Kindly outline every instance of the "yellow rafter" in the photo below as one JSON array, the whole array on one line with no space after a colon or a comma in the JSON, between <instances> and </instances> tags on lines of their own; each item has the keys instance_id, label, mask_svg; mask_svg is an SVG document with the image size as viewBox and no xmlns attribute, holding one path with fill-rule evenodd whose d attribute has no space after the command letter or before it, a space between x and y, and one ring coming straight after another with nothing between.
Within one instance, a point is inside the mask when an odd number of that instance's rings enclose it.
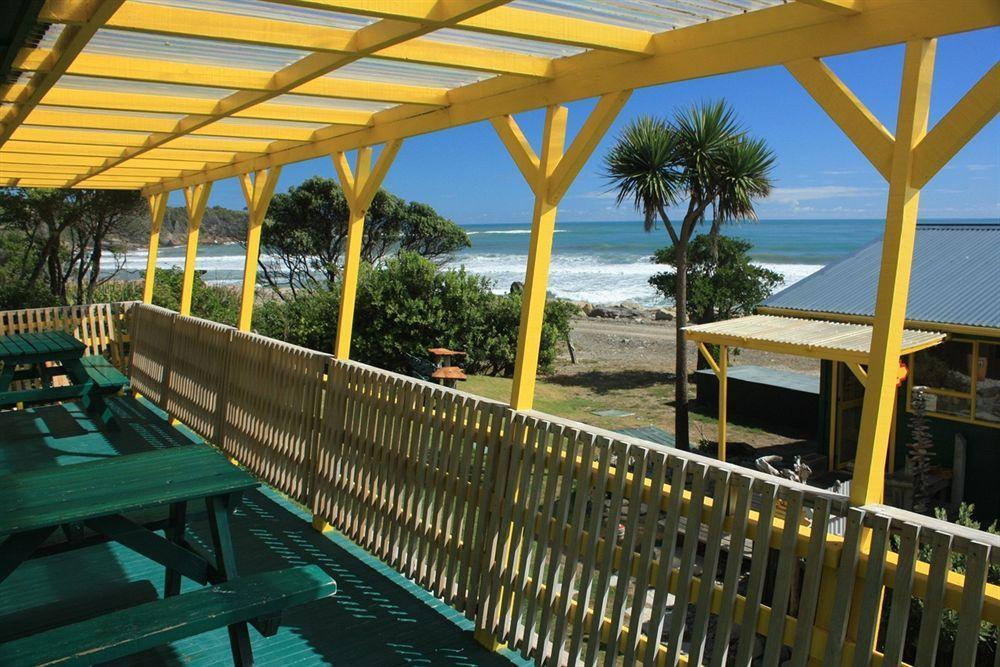
<instances>
[{"instance_id":1,"label":"yellow rafter","mask_svg":"<svg viewBox=\"0 0 1000 667\"><path fill-rule=\"evenodd\" d=\"M1000 112L1000 62L994 64L991 68L935 126L920 142L914 150L913 185L918 188L924 185L973 137L994 117Z\"/></svg>"},{"instance_id":2,"label":"yellow rafter","mask_svg":"<svg viewBox=\"0 0 1000 667\"><path fill-rule=\"evenodd\" d=\"M577 46L590 49L601 49L631 53L649 53L651 32L542 12L506 7L498 7L488 12L459 21L453 26L458 29ZM382 18L421 22L439 3L435 0L407 0L403 2L396 0L274 0L282 4L323 9Z\"/></svg>"},{"instance_id":3,"label":"yellow rafter","mask_svg":"<svg viewBox=\"0 0 1000 667\"><path fill-rule=\"evenodd\" d=\"M269 153L199 174L152 185L146 190L174 189L201 180L214 180L280 164L286 164L371 145L537 108L540 103L561 103L629 89L869 49L904 41L914 34L947 34L1000 25L1000 4L987 0L966 0L962 12L942 11L941 3L918 0L884 0L849 18L796 3L788 4L656 35L653 54L644 57L602 53L586 53L562 59L553 81L529 82L499 77L450 91L448 109L429 111L425 108L399 107L376 113L369 127L302 146L273 147ZM409 3L385 3L388 8L404 5L412 12Z\"/></svg>"},{"instance_id":4,"label":"yellow rafter","mask_svg":"<svg viewBox=\"0 0 1000 667\"><path fill-rule=\"evenodd\" d=\"M265 91L241 90L220 101L214 117L220 118L269 100L277 96L303 87L337 69L387 47L404 42L471 17L502 4L508 0L475 0L447 6L436 3L425 16L423 23L412 24L388 20L378 22L359 29L354 36L352 54L314 53L271 75ZM172 132L152 134L142 145L126 151L122 157L109 159L103 168L109 168L141 153L169 142L179 135L185 135L209 123L202 116L190 117L179 120ZM93 173L99 172L102 168L94 168Z\"/></svg>"},{"instance_id":5,"label":"yellow rafter","mask_svg":"<svg viewBox=\"0 0 1000 667\"><path fill-rule=\"evenodd\" d=\"M192 37L320 52L347 53L353 48L354 31L345 29L187 8L127 3L106 22L108 28L176 36ZM550 59L515 52L453 44L418 38L372 53L376 58L468 69L495 73L547 78L551 72ZM40 12L40 21L65 22L69 18L63 6L55 7L50 1Z\"/></svg>"},{"instance_id":6,"label":"yellow rafter","mask_svg":"<svg viewBox=\"0 0 1000 667\"><path fill-rule=\"evenodd\" d=\"M170 84L184 86L204 86L270 93L274 90L275 75L267 71L116 55L81 53L66 70L66 74L85 77ZM324 77L303 81L298 85L286 87L279 92L310 96L442 106L447 104L447 89L392 83ZM23 49L15 60L14 68L27 71L46 72L50 66L49 52L44 49ZM339 54L323 54L330 58L352 57Z\"/></svg>"},{"instance_id":7,"label":"yellow rafter","mask_svg":"<svg viewBox=\"0 0 1000 667\"><path fill-rule=\"evenodd\" d=\"M46 72L36 72L28 84L16 100L14 109L6 114L4 124L0 129L0 148L8 140L19 125L28 115L60 77L64 74L97 31L120 6L124 0L106 0L105 2L89 7L90 11L82 22L77 25L69 26L60 34L50 54L50 65Z\"/></svg>"},{"instance_id":8,"label":"yellow rafter","mask_svg":"<svg viewBox=\"0 0 1000 667\"><path fill-rule=\"evenodd\" d=\"M797 0L798 2L825 10L848 16L856 14L863 10L863 0Z\"/></svg>"},{"instance_id":9,"label":"yellow rafter","mask_svg":"<svg viewBox=\"0 0 1000 667\"><path fill-rule=\"evenodd\" d=\"M215 109L217 101L213 99L103 91L84 90L61 88L57 85L47 93L43 101L45 105L64 107L116 111L131 111L193 115L211 115ZM284 120L344 125L366 126L373 116L373 112L278 103L262 103L233 114L232 117L265 120Z\"/></svg>"},{"instance_id":10,"label":"yellow rafter","mask_svg":"<svg viewBox=\"0 0 1000 667\"><path fill-rule=\"evenodd\" d=\"M153 292L155 281L155 272L159 243L159 237L168 202L169 193L164 192L146 197L150 208L151 222L146 269L143 294L143 303L152 303Z\"/></svg>"}]
</instances>

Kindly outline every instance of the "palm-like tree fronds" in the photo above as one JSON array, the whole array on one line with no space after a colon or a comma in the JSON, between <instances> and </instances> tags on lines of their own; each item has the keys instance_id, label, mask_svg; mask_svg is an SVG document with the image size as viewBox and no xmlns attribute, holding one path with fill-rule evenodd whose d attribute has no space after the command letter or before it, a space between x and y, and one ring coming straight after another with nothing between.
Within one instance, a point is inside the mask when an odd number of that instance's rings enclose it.
<instances>
[{"instance_id":1,"label":"palm-like tree fronds","mask_svg":"<svg viewBox=\"0 0 1000 667\"><path fill-rule=\"evenodd\" d=\"M769 196L771 189L771 174L776 157L763 140L741 137L727 143L720 154L716 169L715 214L720 222L757 219L754 201Z\"/></svg>"},{"instance_id":2,"label":"palm-like tree fronds","mask_svg":"<svg viewBox=\"0 0 1000 667\"><path fill-rule=\"evenodd\" d=\"M631 200L637 211L643 212L646 231L651 231L655 225L656 214L676 202L682 191L680 173L677 167L678 137L663 120L645 116L637 119L624 129L613 148L605 157L605 175L618 191L616 199L619 205Z\"/></svg>"}]
</instances>

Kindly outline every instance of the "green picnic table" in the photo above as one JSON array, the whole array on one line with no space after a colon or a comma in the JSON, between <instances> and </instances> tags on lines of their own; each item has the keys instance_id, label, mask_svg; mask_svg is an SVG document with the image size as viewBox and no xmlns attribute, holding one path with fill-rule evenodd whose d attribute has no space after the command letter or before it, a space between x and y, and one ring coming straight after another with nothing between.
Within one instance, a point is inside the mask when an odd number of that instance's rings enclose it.
<instances>
[{"instance_id":1,"label":"green picnic table","mask_svg":"<svg viewBox=\"0 0 1000 667\"><path fill-rule=\"evenodd\" d=\"M276 619L283 608L333 594L333 580L313 566L238 578L229 519L242 494L259 486L258 482L208 445L194 444L76 464L0 476L0 596L4 580L35 553L55 530L70 525L82 525L166 567L164 600L0 644L0 664L88 664L131 654L179 638L227 626L236 664L252 664L247 622L253 623L264 635L277 630ZM187 507L190 502L204 502L207 509L212 554L187 539ZM128 518L127 514L163 507L170 513L162 535ZM208 586L180 595L181 576Z\"/></svg>"},{"instance_id":2,"label":"green picnic table","mask_svg":"<svg viewBox=\"0 0 1000 667\"><path fill-rule=\"evenodd\" d=\"M29 404L81 398L92 411L104 414L102 395L116 392L127 383L127 378L101 356L84 357L85 345L70 334L61 330L8 335L0 338L0 407L8 407L20 403ZM14 380L40 379L42 387L10 391L10 385ZM70 384L66 386L53 386L52 377L65 374Z\"/></svg>"}]
</instances>

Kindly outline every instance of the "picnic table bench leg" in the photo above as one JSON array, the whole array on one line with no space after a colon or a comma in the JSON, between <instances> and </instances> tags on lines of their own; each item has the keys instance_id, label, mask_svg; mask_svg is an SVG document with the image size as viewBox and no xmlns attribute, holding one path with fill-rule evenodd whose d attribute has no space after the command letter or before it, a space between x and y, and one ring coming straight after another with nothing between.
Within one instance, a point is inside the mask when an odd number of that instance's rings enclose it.
<instances>
[{"instance_id":1,"label":"picnic table bench leg","mask_svg":"<svg viewBox=\"0 0 1000 667\"><path fill-rule=\"evenodd\" d=\"M56 530L56 526L52 526L9 535L0 545L0 582L4 581L19 565L29 558L36 549L44 543L51 533Z\"/></svg>"},{"instance_id":2,"label":"picnic table bench leg","mask_svg":"<svg viewBox=\"0 0 1000 667\"><path fill-rule=\"evenodd\" d=\"M170 505L168 522L165 532L166 539L184 548L186 541L186 502L179 502ZM181 582L181 575L179 571L168 567L165 574L164 597L174 596L180 594Z\"/></svg>"},{"instance_id":3,"label":"picnic table bench leg","mask_svg":"<svg viewBox=\"0 0 1000 667\"><path fill-rule=\"evenodd\" d=\"M235 557L230 527L229 514L239 498L239 494L232 494L227 496L206 498L206 503L211 537L216 559L216 570L222 582L237 577ZM233 658L235 665L253 665L253 659L247 622L231 625L228 629Z\"/></svg>"},{"instance_id":4,"label":"picnic table bench leg","mask_svg":"<svg viewBox=\"0 0 1000 667\"><path fill-rule=\"evenodd\" d=\"M0 392L6 392L9 388L9 386L14 377L16 368L16 364L8 361L3 363L0 373Z\"/></svg>"}]
</instances>

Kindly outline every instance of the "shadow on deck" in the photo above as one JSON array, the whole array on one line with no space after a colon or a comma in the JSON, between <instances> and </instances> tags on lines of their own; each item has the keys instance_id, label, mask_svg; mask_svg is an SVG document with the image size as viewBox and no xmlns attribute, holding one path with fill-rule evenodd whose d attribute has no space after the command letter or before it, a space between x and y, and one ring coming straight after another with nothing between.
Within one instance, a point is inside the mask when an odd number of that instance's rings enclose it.
<instances>
[{"instance_id":1,"label":"shadow on deck","mask_svg":"<svg viewBox=\"0 0 1000 667\"><path fill-rule=\"evenodd\" d=\"M287 612L278 635L266 639L250 631L258 665L363 664L505 665L524 662L508 650L499 655L485 650L472 637L472 623L338 533L320 534L311 529L307 512L268 487L244 497L232 526L240 572L244 574L315 563L337 580L337 595ZM31 560L0 585L0 641L161 597L164 575L162 567L115 543L100 543L69 551L57 552ZM135 402L119 402L121 430L101 431L73 404L0 414L0 475L52 465L68 465L107 456L190 443L189 436L167 424L161 417ZM160 665L231 663L228 638L224 628L134 656L127 664ZM207 548L207 521L193 516L193 538ZM185 590L198 585L185 581Z\"/></svg>"}]
</instances>

